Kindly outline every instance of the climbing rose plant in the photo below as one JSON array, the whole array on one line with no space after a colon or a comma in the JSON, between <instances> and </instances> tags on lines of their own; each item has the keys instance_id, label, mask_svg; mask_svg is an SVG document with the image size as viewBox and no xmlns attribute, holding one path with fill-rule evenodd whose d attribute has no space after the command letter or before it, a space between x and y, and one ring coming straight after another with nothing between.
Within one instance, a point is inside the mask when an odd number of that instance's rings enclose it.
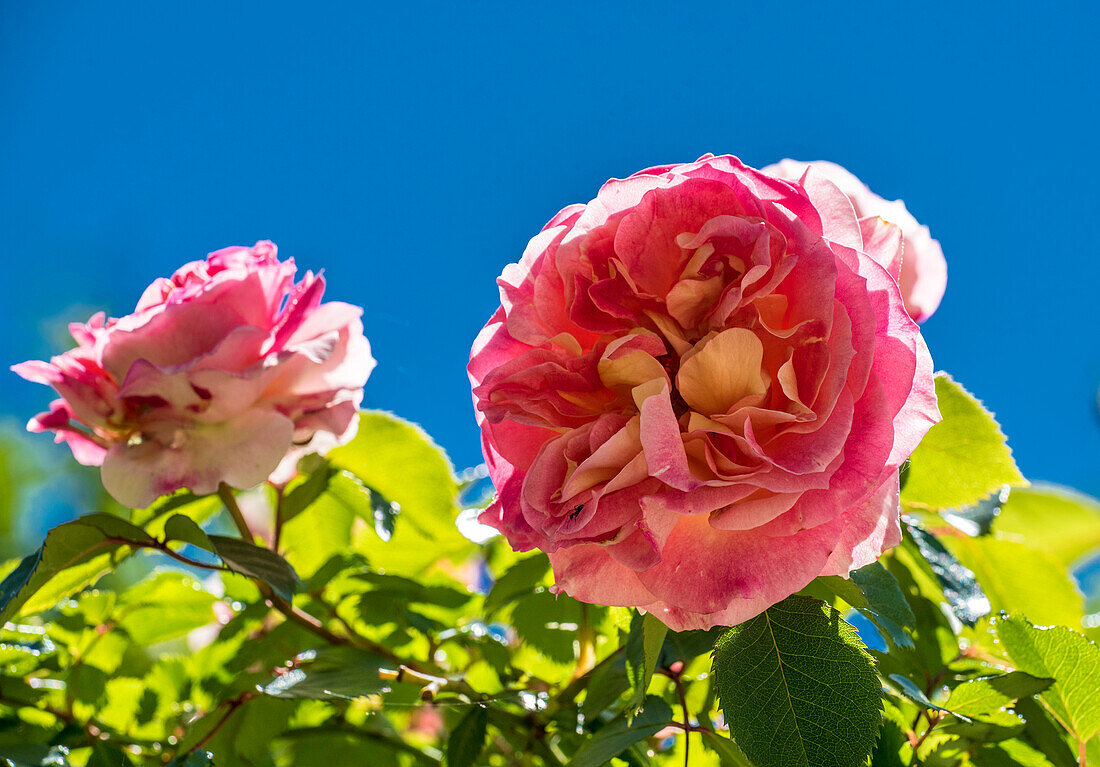
<instances>
[{"instance_id":1,"label":"climbing rose plant","mask_svg":"<svg viewBox=\"0 0 1100 767\"><path fill-rule=\"evenodd\" d=\"M1082 765L1100 762L1100 593L1090 575L1100 543L1100 504L1072 490L1025 481L993 416L958 382L934 369L920 330L943 296L947 270L939 245L899 201L885 202L839 165L785 161L758 171L726 155L655 168L607 183L591 202L560 211L500 277L501 304L475 342L469 368L486 465L459 472L420 427L385 412L358 410L373 362L356 306L322 301L323 279L279 258L271 242L220 250L149 286L129 316L71 325L75 349L13 368L25 378L52 386L60 397L28 426L66 443L79 463L100 467L101 503L49 531L39 548L4 565L0 604L0 765L219 765L731 765L738 767L901 765ZM0 443L0 494L15 504L33 481L17 442Z\"/></svg>"}]
</instances>

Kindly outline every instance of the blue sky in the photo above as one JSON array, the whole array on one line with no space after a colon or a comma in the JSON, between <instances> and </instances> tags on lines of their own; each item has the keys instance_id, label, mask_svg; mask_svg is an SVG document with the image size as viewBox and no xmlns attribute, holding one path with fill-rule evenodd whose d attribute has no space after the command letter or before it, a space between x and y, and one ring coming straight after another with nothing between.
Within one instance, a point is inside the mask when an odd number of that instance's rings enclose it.
<instances>
[{"instance_id":1,"label":"blue sky","mask_svg":"<svg viewBox=\"0 0 1100 767\"><path fill-rule=\"evenodd\" d=\"M604 179L710 152L731 153L758 167L786 157L840 161L885 197L901 197L942 243L949 265L948 295L924 330L938 368L948 370L998 414L1026 474L1100 493L1100 343L1094 330L1100 270L1095 234L1100 191L1092 176L1100 148L1095 4L998 4L996 17L964 4L925 3L909 12L851 4L607 3L506 4L222 3L37 4L0 0L0 246L6 279L0 282L0 363L8 364L62 350L62 324L100 309L126 314L150 280L219 247L271 238L304 269L326 269L330 297L361 304L379 365L367 386L366 403L421 422L463 467L481 460L464 368L471 340L498 304L494 279L560 206L590 199ZM51 399L48 391L1 373L0 423L21 424Z\"/></svg>"}]
</instances>

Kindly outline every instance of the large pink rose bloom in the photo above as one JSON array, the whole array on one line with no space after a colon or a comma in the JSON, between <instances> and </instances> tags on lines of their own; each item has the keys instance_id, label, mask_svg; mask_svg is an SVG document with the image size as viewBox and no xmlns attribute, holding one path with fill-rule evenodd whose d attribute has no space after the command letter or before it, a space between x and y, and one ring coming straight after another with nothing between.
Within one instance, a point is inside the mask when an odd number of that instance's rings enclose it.
<instances>
[{"instance_id":1,"label":"large pink rose bloom","mask_svg":"<svg viewBox=\"0 0 1100 767\"><path fill-rule=\"evenodd\" d=\"M730 157L705 157L695 163L654 168L606 184L592 202L563 209L530 243L520 262L507 267L499 281L502 305L476 339L469 367L486 459L499 495L480 520L501 530L516 549L540 548L550 555L558 588L583 602L643 607L677 630L739 624L823 575L846 575L899 542L898 468L938 417L929 353L890 273L883 266L901 250L901 231L878 218L858 220L847 195L812 169L801 183L772 178Z\"/></svg>"},{"instance_id":2,"label":"large pink rose bloom","mask_svg":"<svg viewBox=\"0 0 1100 767\"><path fill-rule=\"evenodd\" d=\"M762 172L787 180L798 181L811 166L839 188L849 199L858 218L880 217L899 227L903 233L904 247L900 258L883 264L899 282L906 310L919 324L928 319L938 307L945 292L947 280L947 266L940 244L931 235L927 226L919 224L901 200L888 201L874 193L858 178L840 165L825 161L802 162L786 159L778 163L765 167Z\"/></svg>"},{"instance_id":3,"label":"large pink rose bloom","mask_svg":"<svg viewBox=\"0 0 1100 767\"><path fill-rule=\"evenodd\" d=\"M309 272L295 285L293 260L278 261L275 244L264 241L253 247L229 247L183 267L169 279L158 279L144 293L132 315L107 320L102 312L69 328L78 346L48 362L30 361L11 368L25 379L50 385L62 396L27 425L31 432L54 431L57 442L66 442L80 463L100 466L104 486L121 504L143 508L162 495L187 487L199 495L215 492L221 482L243 489L267 480L286 481L293 476L297 459L309 452L323 451L354 436L363 386L374 364L356 307L338 302L321 303L325 280Z\"/></svg>"}]
</instances>

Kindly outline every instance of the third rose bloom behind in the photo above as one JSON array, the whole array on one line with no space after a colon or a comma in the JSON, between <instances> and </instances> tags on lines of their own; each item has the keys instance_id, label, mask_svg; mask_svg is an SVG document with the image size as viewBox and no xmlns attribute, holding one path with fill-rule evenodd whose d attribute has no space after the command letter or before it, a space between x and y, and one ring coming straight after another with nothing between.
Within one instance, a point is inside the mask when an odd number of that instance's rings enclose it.
<instances>
[{"instance_id":1,"label":"third rose bloom behind","mask_svg":"<svg viewBox=\"0 0 1100 767\"><path fill-rule=\"evenodd\" d=\"M938 417L929 353L917 326L938 304L946 274L937 244L910 218L857 195L830 166L782 164L760 172L729 156L705 157L694 163L651 168L604 185L591 203L564 208L500 277L501 305L476 340L469 367L486 458L498 495L481 520L501 530L516 549L548 552L559 589L585 602L645 608L676 630L742 623L822 575L846 575L900 542L898 469Z\"/></svg>"}]
</instances>

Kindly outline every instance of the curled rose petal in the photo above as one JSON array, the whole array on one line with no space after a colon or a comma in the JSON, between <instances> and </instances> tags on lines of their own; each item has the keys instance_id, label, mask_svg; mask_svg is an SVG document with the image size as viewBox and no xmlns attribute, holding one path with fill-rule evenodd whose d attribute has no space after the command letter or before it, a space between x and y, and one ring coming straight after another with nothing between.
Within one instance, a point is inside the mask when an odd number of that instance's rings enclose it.
<instances>
[{"instance_id":1,"label":"curled rose petal","mask_svg":"<svg viewBox=\"0 0 1100 767\"><path fill-rule=\"evenodd\" d=\"M635 606L654 613L676 630L738 624L825 574L847 575L899 541L897 471L937 418L929 353L903 302L905 231L889 218L863 214L841 183L814 170L789 180L749 168L733 157L706 157L692 164L656 167L606 184L587 206L571 206L555 217L500 279L502 304L475 342L469 369L486 460L499 495L480 520L499 529L517 549L541 548L549 554L559 590L586 602Z\"/></svg>"}]
</instances>

